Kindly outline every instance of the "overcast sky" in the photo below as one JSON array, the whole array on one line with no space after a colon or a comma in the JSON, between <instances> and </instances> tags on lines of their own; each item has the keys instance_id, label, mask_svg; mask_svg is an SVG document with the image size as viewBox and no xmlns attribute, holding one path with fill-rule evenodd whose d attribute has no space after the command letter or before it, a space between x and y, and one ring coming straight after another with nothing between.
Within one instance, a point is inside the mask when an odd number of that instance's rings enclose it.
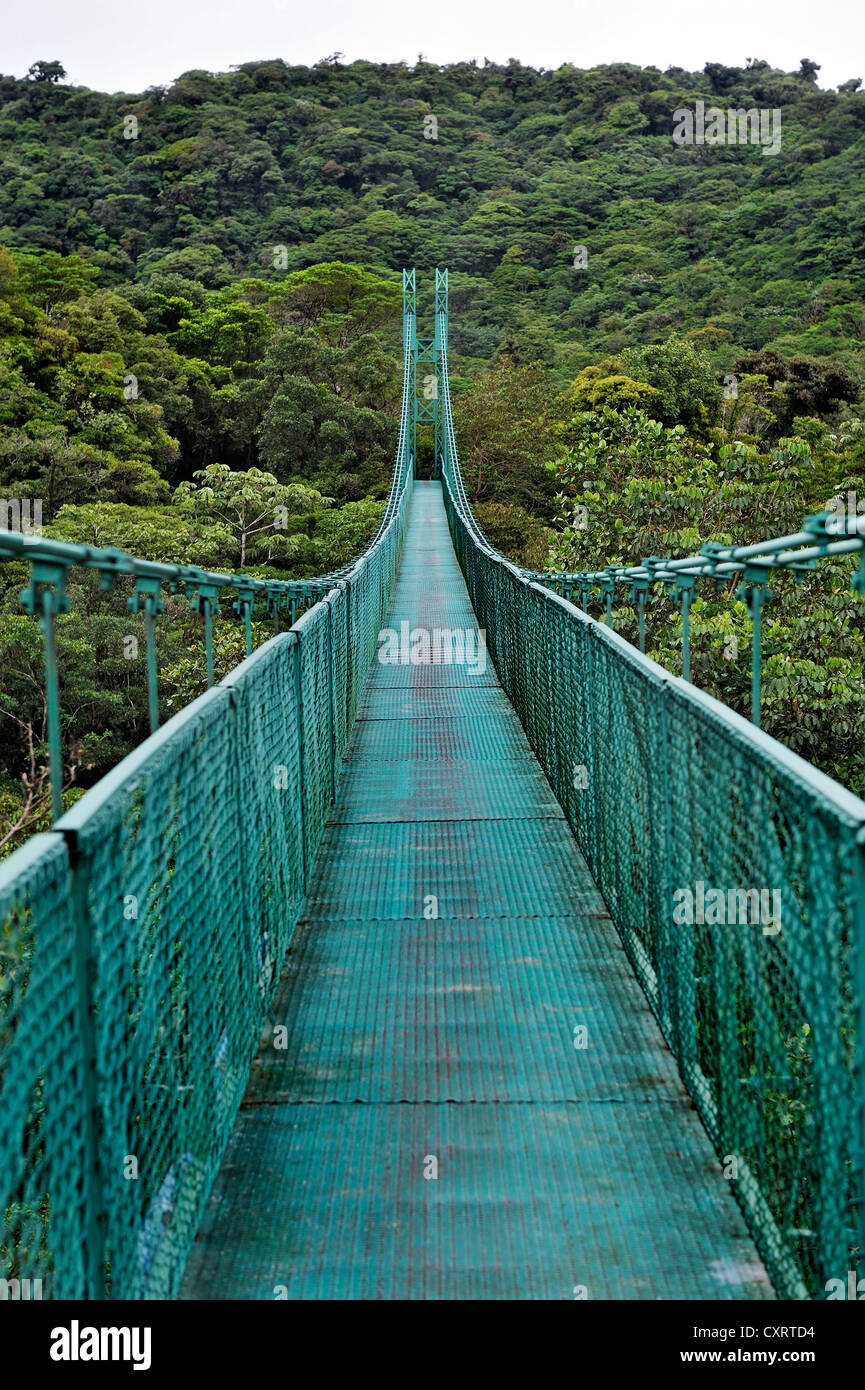
<instances>
[{"instance_id":1,"label":"overcast sky","mask_svg":"<svg viewBox=\"0 0 865 1390\"><path fill-rule=\"evenodd\" d=\"M150 85L165 84L192 67L221 72L241 62L278 57L292 63L312 63L333 52L378 61L414 61L420 52L433 62L515 58L552 69L567 61L585 67L614 60L700 70L708 60L743 66L748 57L764 58L774 66L794 71L804 56L820 62L819 86L832 87L852 77L865 77L865 0L600 0L394 0L6 0L0 44L0 72L22 76L36 59L60 59L73 83L107 91L140 92Z\"/></svg>"}]
</instances>

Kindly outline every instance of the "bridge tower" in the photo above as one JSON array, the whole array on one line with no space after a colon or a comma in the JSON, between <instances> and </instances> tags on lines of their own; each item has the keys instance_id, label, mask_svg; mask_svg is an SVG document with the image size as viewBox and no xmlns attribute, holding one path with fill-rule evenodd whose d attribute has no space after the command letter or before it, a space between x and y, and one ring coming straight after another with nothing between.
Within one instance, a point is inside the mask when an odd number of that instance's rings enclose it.
<instances>
[{"instance_id":1,"label":"bridge tower","mask_svg":"<svg viewBox=\"0 0 865 1390\"><path fill-rule=\"evenodd\" d=\"M416 272L403 270L403 311L404 333L410 334L412 371L412 432L415 460L417 456L418 433L422 428L431 426L434 439L434 458L433 477L441 478L444 434L444 415L441 398L443 387L442 356L442 343L446 342L448 302L448 272L436 269L435 313L433 337L429 338L418 338L417 320Z\"/></svg>"}]
</instances>

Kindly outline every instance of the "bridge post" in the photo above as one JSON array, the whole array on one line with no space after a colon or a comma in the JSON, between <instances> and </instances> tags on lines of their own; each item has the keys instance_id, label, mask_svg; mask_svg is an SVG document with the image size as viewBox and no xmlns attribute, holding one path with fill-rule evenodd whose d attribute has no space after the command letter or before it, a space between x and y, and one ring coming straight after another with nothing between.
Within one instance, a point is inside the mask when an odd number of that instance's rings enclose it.
<instances>
[{"instance_id":1,"label":"bridge post","mask_svg":"<svg viewBox=\"0 0 865 1390\"><path fill-rule=\"evenodd\" d=\"M857 1036L854 1074L856 1089L854 1101L854 1126L853 1151L858 1157L858 1221L854 1240L858 1239L860 1265L859 1275L865 1275L865 1171L865 824L859 828L856 838L857 856L857 910L855 954L857 1008L856 1009Z\"/></svg>"},{"instance_id":2,"label":"bridge post","mask_svg":"<svg viewBox=\"0 0 865 1390\"><path fill-rule=\"evenodd\" d=\"M238 589L238 596L234 604L234 610L244 621L246 652L247 657L251 655L253 650L252 639L252 614L254 606L254 591L251 585L247 586L240 585Z\"/></svg>"},{"instance_id":3,"label":"bridge post","mask_svg":"<svg viewBox=\"0 0 865 1390\"><path fill-rule=\"evenodd\" d=\"M84 1145L87 1158L87 1170L83 1177L85 1213L81 1238L84 1269L84 1297L91 1301L105 1300L107 1229L103 1163L104 1147L99 1099L99 1080L97 1072L96 1005L95 976L97 967L94 954L92 913L89 906L92 856L81 854L77 830L64 828L70 868L70 895L75 938L75 966L78 1019L82 1051L83 1089Z\"/></svg>"},{"instance_id":4,"label":"bridge post","mask_svg":"<svg viewBox=\"0 0 865 1390\"><path fill-rule=\"evenodd\" d=\"M155 642L155 624L156 616L163 611L160 580L139 575L136 579L135 591L126 603L131 612L143 612L144 618L150 728L151 734L157 731L159 724L158 681Z\"/></svg>"},{"instance_id":5,"label":"bridge post","mask_svg":"<svg viewBox=\"0 0 865 1390\"><path fill-rule=\"evenodd\" d=\"M328 733L330 776L330 804L332 805L335 799L336 782L335 767L335 714L334 710L335 690L335 673L334 666L335 658L333 638L333 612L329 597L325 597L323 601L326 609L327 617L326 629L327 635L328 706Z\"/></svg>"},{"instance_id":6,"label":"bridge post","mask_svg":"<svg viewBox=\"0 0 865 1390\"><path fill-rule=\"evenodd\" d=\"M62 790L63 776L59 686L56 634L56 620L59 615L68 611L70 603L66 590L67 565L62 562L36 560L31 563L29 588L21 592L21 605L38 619L42 631L45 665L46 718L49 754L49 772L53 821L57 821L63 814Z\"/></svg>"},{"instance_id":7,"label":"bridge post","mask_svg":"<svg viewBox=\"0 0 865 1390\"><path fill-rule=\"evenodd\" d=\"M444 358L443 349L447 348L449 282L447 269L442 270L436 269L435 276L435 330L434 343L435 371L438 382L443 383L444 371ZM434 477L441 479L444 465L444 411L441 405L437 402L434 426L435 440L435 454Z\"/></svg>"},{"instance_id":8,"label":"bridge post","mask_svg":"<svg viewBox=\"0 0 865 1390\"><path fill-rule=\"evenodd\" d=\"M679 576L667 585L668 592L675 596L679 606L682 623L682 678L690 684L691 678L690 647L690 605L695 593L696 585L696 576Z\"/></svg>"},{"instance_id":9,"label":"bridge post","mask_svg":"<svg viewBox=\"0 0 865 1390\"><path fill-rule=\"evenodd\" d=\"M773 596L766 586L769 572L767 567L756 565L745 565L744 580L737 593L738 597L746 602L752 622L751 693L751 720L758 728L761 722L762 632L762 607Z\"/></svg>"},{"instance_id":10,"label":"bridge post","mask_svg":"<svg viewBox=\"0 0 865 1390\"><path fill-rule=\"evenodd\" d=\"M432 338L418 338L417 326L416 271L403 270L403 340L409 342L411 357L411 434L415 463L418 456L418 433L424 426L431 427L434 444L433 476L441 479L445 446L445 415L443 406L444 372L443 348L447 341L448 289L448 271L435 270L435 308Z\"/></svg>"}]
</instances>

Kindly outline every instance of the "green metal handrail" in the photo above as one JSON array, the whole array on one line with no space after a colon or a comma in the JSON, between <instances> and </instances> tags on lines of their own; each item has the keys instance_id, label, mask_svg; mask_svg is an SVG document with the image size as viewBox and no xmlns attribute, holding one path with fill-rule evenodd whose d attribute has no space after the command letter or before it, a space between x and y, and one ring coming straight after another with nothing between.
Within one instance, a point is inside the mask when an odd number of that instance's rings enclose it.
<instances>
[{"instance_id":1,"label":"green metal handrail","mask_svg":"<svg viewBox=\"0 0 865 1390\"><path fill-rule=\"evenodd\" d=\"M7 538L6 554L31 560L32 606L43 615L47 666L56 673L54 625L71 565L94 569L105 578L131 573L154 618L163 585L183 587L201 602L207 631L221 596L234 589L247 626L255 602L308 605L289 630L274 634L222 681L185 707L80 798L48 834L35 836L0 865L0 1278L38 1284L42 1298L168 1298L176 1296L188 1252L236 1117L277 978L301 909L398 564L414 477L411 406L413 319L404 276L403 395L391 493L377 535L357 560L333 575L296 585L155 564L119 553ZM52 747L58 757L60 720L54 691Z\"/></svg>"},{"instance_id":2,"label":"green metal handrail","mask_svg":"<svg viewBox=\"0 0 865 1390\"><path fill-rule=\"evenodd\" d=\"M211 572L194 566L156 562L116 549L66 543L23 532L0 530L0 561L17 559L30 563L29 586L21 593L21 605L40 621L44 647L49 767L53 820L62 814L62 749L56 633L56 618L70 609L66 582L71 569L90 570L97 572L101 589L108 592L120 576L131 576L136 584L128 603L130 611L144 614L149 723L151 734L159 727L159 702L156 651L156 616L163 611L163 592L185 594L192 610L202 615L208 690L214 686L213 619L220 613L220 598L234 595L233 611L244 623L247 657L253 653L252 622L256 610L263 607L277 634L280 630L280 614L286 612L292 626L301 610L324 597L341 579L349 580L366 555L376 550L400 508L412 457L398 448L385 511L374 536L360 556L328 574L297 581L263 580L251 575ZM412 345L415 341L413 298L404 318L404 380L409 381ZM411 400L404 389L400 425L400 440L409 440ZM409 305L409 276L404 272L404 296Z\"/></svg>"},{"instance_id":3,"label":"green metal handrail","mask_svg":"<svg viewBox=\"0 0 865 1390\"><path fill-rule=\"evenodd\" d=\"M720 588L724 582L741 575L737 596L746 603L752 621L751 667L751 720L759 727L761 716L762 609L772 596L768 586L771 573L786 570L799 578L815 570L821 560L858 553L860 563L851 576L851 586L859 593L865 592L865 517L843 518L829 511L805 517L802 532L739 546L727 546L714 542L705 543L699 554L676 558L648 557L636 565L609 565L604 570L559 572L524 573L575 603L585 612L592 601L605 604L607 625L612 627L612 605L620 596L638 604L639 651L645 652L645 611L652 590L664 593L678 604L681 617L682 647L682 671L684 679L690 680L689 613L697 582L705 579Z\"/></svg>"},{"instance_id":4,"label":"green metal handrail","mask_svg":"<svg viewBox=\"0 0 865 1390\"><path fill-rule=\"evenodd\" d=\"M610 613L617 586L629 585L641 610L652 584L676 584L685 614L698 579L738 573L756 589L773 568L812 566L825 556L863 549L859 533L825 517L810 519L800 534L745 547L705 547L701 556L563 576L533 573L496 552L476 520L465 490L453 426L447 359L447 272L437 272L444 305L439 310L443 492L452 538L491 658L597 882L780 1297L823 1298L865 1266L865 803L734 712L651 660L611 629ZM595 587L609 621L600 624L553 588L573 592ZM755 671L759 672L759 604L755 608ZM575 932L592 932L575 907Z\"/></svg>"}]
</instances>

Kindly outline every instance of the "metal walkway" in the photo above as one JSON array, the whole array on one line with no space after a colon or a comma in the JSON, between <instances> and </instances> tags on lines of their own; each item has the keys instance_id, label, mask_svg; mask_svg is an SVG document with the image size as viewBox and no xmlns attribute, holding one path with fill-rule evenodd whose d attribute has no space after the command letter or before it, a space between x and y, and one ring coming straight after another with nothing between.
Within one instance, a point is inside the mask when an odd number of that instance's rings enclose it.
<instances>
[{"instance_id":1,"label":"metal walkway","mask_svg":"<svg viewBox=\"0 0 865 1390\"><path fill-rule=\"evenodd\" d=\"M181 1297L251 1299L753 1299L773 1296L762 1265L579 850L490 664L474 675L467 665L379 665L372 665L329 824L235 1130L189 1261ZM387 623L393 628L477 629L451 543L438 483L418 483L413 497L405 546Z\"/></svg>"}]
</instances>

